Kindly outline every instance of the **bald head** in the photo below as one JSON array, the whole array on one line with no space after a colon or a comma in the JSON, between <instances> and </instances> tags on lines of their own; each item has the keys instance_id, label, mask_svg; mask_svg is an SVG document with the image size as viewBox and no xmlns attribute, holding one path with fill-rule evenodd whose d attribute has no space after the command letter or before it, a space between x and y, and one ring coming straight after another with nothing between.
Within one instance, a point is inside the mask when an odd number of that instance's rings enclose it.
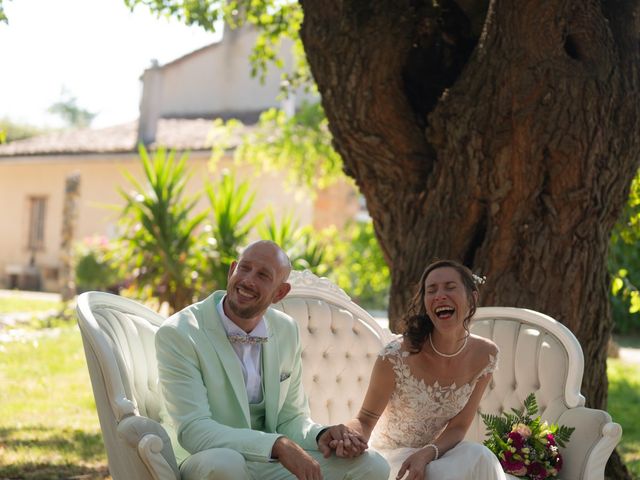
<instances>
[{"instance_id":1,"label":"bald head","mask_svg":"<svg viewBox=\"0 0 640 480\"><path fill-rule=\"evenodd\" d=\"M287 254L279 245L272 241L268 240L258 240L249 244L242 252L239 258L239 262L246 256L256 254L265 259L271 259L273 266L281 274L280 279L283 282L287 280L292 268L291 262Z\"/></svg>"}]
</instances>

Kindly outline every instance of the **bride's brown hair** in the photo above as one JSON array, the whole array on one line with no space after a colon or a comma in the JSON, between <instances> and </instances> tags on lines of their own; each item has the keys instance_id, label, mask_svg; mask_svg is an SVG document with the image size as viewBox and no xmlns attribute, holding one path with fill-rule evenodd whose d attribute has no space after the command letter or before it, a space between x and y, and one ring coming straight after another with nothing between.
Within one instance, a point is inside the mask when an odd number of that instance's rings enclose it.
<instances>
[{"instance_id":1,"label":"bride's brown hair","mask_svg":"<svg viewBox=\"0 0 640 480\"><path fill-rule=\"evenodd\" d=\"M409 307L403 321L404 325L403 336L409 343L409 352L416 353L420 351L429 334L433 331L434 326L426 311L424 303L424 298L426 289L425 282L428 275L433 271L440 268L449 267L455 269L460 276L467 295L467 299L469 304L469 312L463 323L465 329L468 333L468 326L472 317L475 313L478 305L479 291L476 278L469 268L454 260L438 260L428 265L422 275L418 285L418 290L412 299ZM476 296L472 293L477 292Z\"/></svg>"}]
</instances>

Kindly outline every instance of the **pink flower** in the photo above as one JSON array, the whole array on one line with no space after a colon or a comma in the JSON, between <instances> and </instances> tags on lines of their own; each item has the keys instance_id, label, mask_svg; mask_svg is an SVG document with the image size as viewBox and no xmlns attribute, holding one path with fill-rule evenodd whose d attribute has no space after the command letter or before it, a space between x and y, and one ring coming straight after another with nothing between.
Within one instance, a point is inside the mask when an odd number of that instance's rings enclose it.
<instances>
[{"instance_id":1,"label":"pink flower","mask_svg":"<svg viewBox=\"0 0 640 480\"><path fill-rule=\"evenodd\" d=\"M513 453L509 451L504 451L504 459L500 461L504 471L517 476L521 476L527 474L527 469L524 462L513 459Z\"/></svg>"},{"instance_id":2,"label":"pink flower","mask_svg":"<svg viewBox=\"0 0 640 480\"><path fill-rule=\"evenodd\" d=\"M553 435L553 434L550 433L546 435L547 440L549 445L555 446L556 444L555 439Z\"/></svg>"},{"instance_id":3,"label":"pink flower","mask_svg":"<svg viewBox=\"0 0 640 480\"><path fill-rule=\"evenodd\" d=\"M522 476L526 474L527 472L527 468L526 468L523 463L522 465L519 469L515 470L509 470L506 472L516 476Z\"/></svg>"},{"instance_id":4,"label":"pink flower","mask_svg":"<svg viewBox=\"0 0 640 480\"><path fill-rule=\"evenodd\" d=\"M516 432L520 434L525 440L531 436L532 432L530 428L526 425L522 423L513 426L512 431L512 432Z\"/></svg>"}]
</instances>

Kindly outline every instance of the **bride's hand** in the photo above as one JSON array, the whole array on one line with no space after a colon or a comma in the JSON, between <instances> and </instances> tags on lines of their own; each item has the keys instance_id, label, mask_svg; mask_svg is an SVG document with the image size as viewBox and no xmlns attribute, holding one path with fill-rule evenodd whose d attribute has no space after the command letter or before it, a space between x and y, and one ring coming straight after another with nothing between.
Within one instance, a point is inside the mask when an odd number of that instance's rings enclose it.
<instances>
[{"instance_id":1,"label":"bride's hand","mask_svg":"<svg viewBox=\"0 0 640 480\"><path fill-rule=\"evenodd\" d=\"M431 448L422 448L409 456L403 463L396 477L397 480L403 479L406 480L425 480L425 471L426 465L434 460L434 450Z\"/></svg>"}]
</instances>

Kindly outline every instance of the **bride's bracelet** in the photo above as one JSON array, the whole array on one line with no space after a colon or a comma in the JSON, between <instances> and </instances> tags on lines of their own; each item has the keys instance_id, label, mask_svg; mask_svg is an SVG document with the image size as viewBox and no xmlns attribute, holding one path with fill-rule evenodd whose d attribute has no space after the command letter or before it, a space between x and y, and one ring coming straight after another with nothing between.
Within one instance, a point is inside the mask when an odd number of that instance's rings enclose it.
<instances>
[{"instance_id":1,"label":"bride's bracelet","mask_svg":"<svg viewBox=\"0 0 640 480\"><path fill-rule=\"evenodd\" d=\"M435 452L435 456L433 460L437 460L439 457L439 451L438 446L432 443L430 443L424 446L426 447L423 448L431 447L433 448Z\"/></svg>"}]
</instances>

